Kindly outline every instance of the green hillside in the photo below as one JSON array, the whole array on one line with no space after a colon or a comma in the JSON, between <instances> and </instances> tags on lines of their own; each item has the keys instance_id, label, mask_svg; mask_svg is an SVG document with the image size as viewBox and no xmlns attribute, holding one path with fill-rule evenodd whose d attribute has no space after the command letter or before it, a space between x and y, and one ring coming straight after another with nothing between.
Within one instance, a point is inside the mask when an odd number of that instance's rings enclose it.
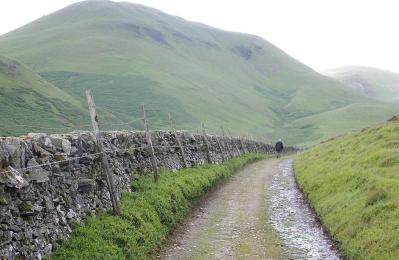
<instances>
[{"instance_id":1,"label":"green hillside","mask_svg":"<svg viewBox=\"0 0 399 260\"><path fill-rule=\"evenodd\" d=\"M370 128L366 128L359 132L350 134L325 143L301 155L295 162L295 171L297 179L318 215L332 236L339 244L344 254L350 259L397 259L399 252L399 194L398 190L399 182L399 125L396 121Z\"/></svg>"},{"instance_id":2,"label":"green hillside","mask_svg":"<svg viewBox=\"0 0 399 260\"><path fill-rule=\"evenodd\" d=\"M352 113L351 107L357 104L372 109L375 102L334 80L319 74L292 58L270 43L256 36L224 31L201 24L187 21L144 6L129 3L105 1L88 1L72 5L0 37L0 52L19 59L30 66L52 84L84 102L84 90L87 86L93 89L98 107L114 115L119 120L127 122L138 118L138 106L144 101L147 105L152 126L158 128L166 127L167 112L171 112L179 128L190 129L198 128L201 121L205 121L211 132L216 132L221 124L235 135L247 134L270 139L282 137L289 143L309 142L329 137L331 132L337 133L386 119L390 105L380 104L373 118L359 118L360 124L341 119L337 111L330 120L324 118L323 126L317 119L319 114L346 109L345 113ZM138 123L130 127L141 127Z\"/></svg>"},{"instance_id":3,"label":"green hillside","mask_svg":"<svg viewBox=\"0 0 399 260\"><path fill-rule=\"evenodd\" d=\"M346 85L363 93L370 97L383 101L392 101L399 102L399 74L388 71L369 67L353 66L351 67L342 67L325 71L325 74L334 78L340 81Z\"/></svg>"},{"instance_id":4,"label":"green hillside","mask_svg":"<svg viewBox=\"0 0 399 260\"><path fill-rule=\"evenodd\" d=\"M308 144L315 144L324 140L326 136L335 136L365 127L367 127L381 121L381 118L388 118L399 112L396 104L387 105L386 103L380 102L365 102L363 103L356 103L336 109L301 118L292 122L293 129L302 129L303 139Z\"/></svg>"},{"instance_id":5,"label":"green hillside","mask_svg":"<svg viewBox=\"0 0 399 260\"><path fill-rule=\"evenodd\" d=\"M0 122L0 136L25 134L29 132L39 132L46 129L50 132L64 132L72 129L77 125L81 125L86 115L86 109L70 95L48 83L38 75L19 62L0 56L0 109L1 113ZM62 130L54 129L52 128L62 128Z\"/></svg>"}]
</instances>

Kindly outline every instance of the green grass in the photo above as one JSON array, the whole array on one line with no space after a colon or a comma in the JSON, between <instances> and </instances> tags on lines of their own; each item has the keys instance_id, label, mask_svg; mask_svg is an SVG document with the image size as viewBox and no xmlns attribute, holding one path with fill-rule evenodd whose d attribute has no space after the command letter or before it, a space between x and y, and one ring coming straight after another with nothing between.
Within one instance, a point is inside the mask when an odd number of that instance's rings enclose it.
<instances>
[{"instance_id":1,"label":"green grass","mask_svg":"<svg viewBox=\"0 0 399 260\"><path fill-rule=\"evenodd\" d=\"M399 254L399 154L399 123L388 123L387 124L365 129L357 133L353 133L327 142L301 155L295 162L295 171L298 182L324 224L333 237L339 244L344 254L350 259L396 259Z\"/></svg>"},{"instance_id":2,"label":"green grass","mask_svg":"<svg viewBox=\"0 0 399 260\"><path fill-rule=\"evenodd\" d=\"M347 133L356 129L370 126L384 118L388 119L393 115L397 114L397 104L389 104L377 102L372 102L368 103L355 103L347 106L322 113L306 117L293 121L291 125L293 129L297 129L298 134L303 133L303 138L302 143L313 144L317 144L328 136L336 136L343 133ZM310 132L307 135L306 132Z\"/></svg>"},{"instance_id":3,"label":"green grass","mask_svg":"<svg viewBox=\"0 0 399 260\"><path fill-rule=\"evenodd\" d=\"M359 122L343 121L337 116L325 121L330 124L324 128L316 115L348 106L347 113L352 113L350 104L359 103L372 110L374 101L366 98L336 81L317 73L288 55L275 46L257 36L230 32L191 22L139 5L121 2L101 1L88 1L72 5L0 37L0 53L5 53L25 63L57 87L84 103L84 88L92 87L97 106L117 118L113 121L130 121L138 118L138 107L143 102L148 104L147 108L155 111L149 120L155 128L165 127L168 111L176 119L177 127L188 129L198 128L199 122L204 121L209 128L209 132L218 133L221 124L235 135L251 135L272 140L281 137L288 143L300 143L323 139L332 135L327 129L334 128L334 133L341 133L349 128L353 129L361 127L368 121L373 123L387 119L384 107L370 121L361 116ZM316 119L304 124L293 122L312 116ZM104 113L99 113L100 120L104 121ZM133 124L129 127L140 127Z\"/></svg>"},{"instance_id":4,"label":"green grass","mask_svg":"<svg viewBox=\"0 0 399 260\"><path fill-rule=\"evenodd\" d=\"M72 127L72 128L65 128L71 130L75 126L84 123L89 123L89 119L85 108L71 96L50 84L37 74L22 64L14 60L0 56L0 136L25 134L29 132L40 132L42 128L50 127L55 128ZM61 132L67 132L64 128ZM24 126L25 124L30 126Z\"/></svg>"},{"instance_id":5,"label":"green grass","mask_svg":"<svg viewBox=\"0 0 399 260\"><path fill-rule=\"evenodd\" d=\"M169 128L168 115L168 111L172 114L177 124L182 127L199 126L201 122L194 119L185 109L184 105L176 98L170 95L162 95L157 91L158 83L141 76L119 76L61 72L41 73L41 75L49 81L58 86L79 100L84 104L86 96L81 89L93 88L93 95L97 104L108 112L116 116L125 122L128 122L141 117L139 110L139 105L146 99L147 114L152 127L158 129ZM134 123L127 125L136 128L143 129L142 120L138 120ZM152 108L158 108L163 107L163 111L155 110ZM128 113L126 113L126 108L130 108ZM108 128L112 129L112 126Z\"/></svg>"},{"instance_id":6,"label":"green grass","mask_svg":"<svg viewBox=\"0 0 399 260\"><path fill-rule=\"evenodd\" d=\"M187 217L192 206L208 191L250 162L265 158L264 155L248 154L238 158L231 159L220 165L208 165L171 172L162 171L159 183L154 183L151 176L144 176L133 183L133 188L136 192L122 194L121 204L123 212L120 217L106 213L96 217L90 217L85 221L85 225L75 228L71 237L53 254L52 259L148 259L166 238L167 234Z\"/></svg>"}]
</instances>

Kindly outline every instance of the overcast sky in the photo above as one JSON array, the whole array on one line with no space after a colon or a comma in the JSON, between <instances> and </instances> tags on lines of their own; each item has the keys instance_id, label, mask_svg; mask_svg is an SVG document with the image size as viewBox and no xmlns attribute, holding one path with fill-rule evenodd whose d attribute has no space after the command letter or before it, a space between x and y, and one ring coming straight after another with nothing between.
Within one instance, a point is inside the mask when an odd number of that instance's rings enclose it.
<instances>
[{"instance_id":1,"label":"overcast sky","mask_svg":"<svg viewBox=\"0 0 399 260\"><path fill-rule=\"evenodd\" d=\"M391 70L399 73L399 1L393 0L247 0L200 0L137 0L128 2L139 3L159 9L168 13L180 16L189 20L201 22L216 27L227 30L244 32L258 35L273 43L292 56L316 70L322 70L341 66L356 65L372 66ZM0 0L0 35L25 24L77 1L70 0Z\"/></svg>"}]
</instances>

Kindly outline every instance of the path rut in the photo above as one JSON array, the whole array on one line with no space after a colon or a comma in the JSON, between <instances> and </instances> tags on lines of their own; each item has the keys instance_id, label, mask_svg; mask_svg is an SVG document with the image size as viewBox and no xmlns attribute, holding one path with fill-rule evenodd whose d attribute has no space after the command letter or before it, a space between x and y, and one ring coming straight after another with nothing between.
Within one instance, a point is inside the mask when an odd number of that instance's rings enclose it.
<instances>
[{"instance_id":1,"label":"path rut","mask_svg":"<svg viewBox=\"0 0 399 260\"><path fill-rule=\"evenodd\" d=\"M163 248L158 257L162 259L284 259L301 258L306 259L321 256L329 256L338 258L338 254L333 254L332 243L328 244L313 245L319 237L315 240L310 239L310 244L306 239L306 246L302 248L294 242L301 239L301 235L289 236L284 228L289 227L295 229L298 225L296 221L287 222L283 219L279 222L280 218L285 218L289 220L292 214L302 214L303 212L292 210L295 200L286 200L281 205L277 202L284 197L284 189L278 189L279 183L286 188L293 189L297 187L287 185L290 178L294 181L293 176L283 171L292 166L290 160L284 161L273 159L256 162L241 170L208 196L194 212L188 222L175 232ZM304 219L313 218L310 213ZM322 252L319 254L307 254L311 252ZM285 208L290 212L287 218ZM296 230L309 227L305 225ZM298 207L307 206L306 203ZM318 226L322 235L322 229Z\"/></svg>"},{"instance_id":2,"label":"path rut","mask_svg":"<svg viewBox=\"0 0 399 260\"><path fill-rule=\"evenodd\" d=\"M284 244L284 251L290 259L326 259L331 260L343 258L335 247L334 243L328 237L306 201L302 193L297 186L293 172L292 164L292 160L285 160L279 164L278 174L274 174L273 178L268 187L268 200L270 216L268 221L276 230Z\"/></svg>"}]
</instances>

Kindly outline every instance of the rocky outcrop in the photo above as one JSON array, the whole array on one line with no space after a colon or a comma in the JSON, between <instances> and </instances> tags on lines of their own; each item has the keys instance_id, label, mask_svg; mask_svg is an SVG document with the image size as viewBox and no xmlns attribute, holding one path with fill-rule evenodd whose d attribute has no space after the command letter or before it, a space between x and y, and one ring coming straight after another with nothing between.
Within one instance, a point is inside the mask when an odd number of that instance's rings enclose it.
<instances>
[{"instance_id":1,"label":"rocky outcrop","mask_svg":"<svg viewBox=\"0 0 399 260\"><path fill-rule=\"evenodd\" d=\"M82 222L87 215L94 214L109 209L111 205L110 198L104 178L94 136L89 132L73 134L57 135L34 134L19 138L0 138L0 259L12 259L18 256L34 259L39 259L51 253L61 240L65 239L72 233L71 226L73 222ZM138 176L151 171L150 155L145 142L144 132L104 132L106 152L114 177L115 187L119 193L131 191L131 182ZM272 146L262 143L252 141L208 136L212 163L220 163L224 159L247 151L267 153L272 151ZM151 134L159 167L169 169L178 169L184 166L174 133L157 131ZM185 151L188 165L204 164L207 158L204 141L201 135L186 133L178 133Z\"/></svg>"}]
</instances>

